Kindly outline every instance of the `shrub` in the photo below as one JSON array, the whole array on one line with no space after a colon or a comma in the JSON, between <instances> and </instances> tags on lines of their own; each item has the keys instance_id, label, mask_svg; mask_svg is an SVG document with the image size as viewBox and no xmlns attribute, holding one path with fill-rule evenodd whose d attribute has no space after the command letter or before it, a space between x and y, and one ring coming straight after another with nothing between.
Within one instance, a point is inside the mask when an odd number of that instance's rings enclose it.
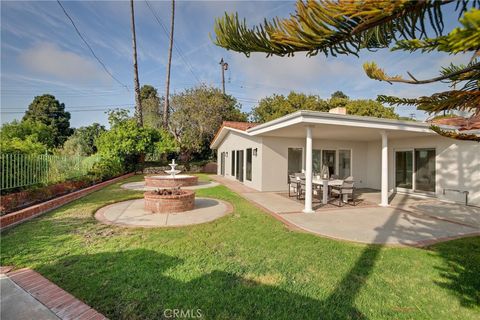
<instances>
[{"instance_id":1,"label":"shrub","mask_svg":"<svg viewBox=\"0 0 480 320\"><path fill-rule=\"evenodd\" d=\"M126 171L123 163L121 159L117 157L102 157L99 161L95 163L89 173L92 180L97 181L101 181L118 176L122 174Z\"/></svg>"}]
</instances>

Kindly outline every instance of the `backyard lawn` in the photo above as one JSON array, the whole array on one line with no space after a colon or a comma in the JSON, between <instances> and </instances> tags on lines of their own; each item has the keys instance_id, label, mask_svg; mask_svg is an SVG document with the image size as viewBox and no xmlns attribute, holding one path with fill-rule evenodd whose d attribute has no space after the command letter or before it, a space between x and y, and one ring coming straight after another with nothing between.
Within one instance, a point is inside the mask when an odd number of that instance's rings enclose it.
<instances>
[{"instance_id":1,"label":"backyard lawn","mask_svg":"<svg viewBox=\"0 0 480 320\"><path fill-rule=\"evenodd\" d=\"M284 225L223 186L197 190L197 195L222 199L232 203L235 209L233 213L212 223L182 228L158 229L126 228L104 225L93 218L94 211L107 204L122 200L142 197L142 192L125 191L118 186L126 182L143 180L140 175L106 188L43 216L1 233L1 265L14 265L18 267L31 267L77 297L112 319L162 319L164 309L201 309L204 319L480 319L480 237L453 241L421 249L413 248L391 248L374 245L363 245L332 240L286 229Z\"/></svg>"}]
</instances>

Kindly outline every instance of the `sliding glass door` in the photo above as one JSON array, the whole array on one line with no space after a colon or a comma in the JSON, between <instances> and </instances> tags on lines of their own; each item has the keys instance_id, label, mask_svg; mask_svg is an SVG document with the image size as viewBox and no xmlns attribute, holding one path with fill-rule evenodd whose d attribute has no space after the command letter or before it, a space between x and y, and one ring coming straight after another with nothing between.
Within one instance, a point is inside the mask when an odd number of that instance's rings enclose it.
<instances>
[{"instance_id":1,"label":"sliding glass door","mask_svg":"<svg viewBox=\"0 0 480 320\"><path fill-rule=\"evenodd\" d=\"M395 151L395 185L398 190L406 190L424 192L435 192L435 181L436 177L435 173L436 169L435 164L435 160L436 154L435 149L427 148L423 149L418 149L399 151Z\"/></svg>"},{"instance_id":2,"label":"sliding glass door","mask_svg":"<svg viewBox=\"0 0 480 320\"><path fill-rule=\"evenodd\" d=\"M413 151L409 150L407 151L397 151L395 154L395 186L400 189L413 189Z\"/></svg>"},{"instance_id":3,"label":"sliding glass door","mask_svg":"<svg viewBox=\"0 0 480 320\"><path fill-rule=\"evenodd\" d=\"M419 191L430 192L435 192L435 177L436 179L435 170L435 158L436 156L435 149L415 149L415 189Z\"/></svg>"},{"instance_id":4,"label":"sliding glass door","mask_svg":"<svg viewBox=\"0 0 480 320\"><path fill-rule=\"evenodd\" d=\"M303 156L303 149L301 148L288 148L288 174L301 173L303 168L302 162Z\"/></svg>"},{"instance_id":5,"label":"sliding glass door","mask_svg":"<svg viewBox=\"0 0 480 320\"><path fill-rule=\"evenodd\" d=\"M222 177L223 176L225 175L225 152L221 152L220 169Z\"/></svg>"},{"instance_id":6,"label":"sliding glass door","mask_svg":"<svg viewBox=\"0 0 480 320\"><path fill-rule=\"evenodd\" d=\"M321 163L321 150L319 150L313 149L312 158L312 167L314 175L320 175L321 173L322 166Z\"/></svg>"},{"instance_id":7,"label":"sliding glass door","mask_svg":"<svg viewBox=\"0 0 480 320\"><path fill-rule=\"evenodd\" d=\"M244 178L244 151L242 150L237 150L236 153L236 178L241 182L243 182Z\"/></svg>"},{"instance_id":8,"label":"sliding glass door","mask_svg":"<svg viewBox=\"0 0 480 320\"><path fill-rule=\"evenodd\" d=\"M322 165L324 165L328 167L330 177L336 173L336 150L322 150Z\"/></svg>"},{"instance_id":9,"label":"sliding glass door","mask_svg":"<svg viewBox=\"0 0 480 320\"><path fill-rule=\"evenodd\" d=\"M339 153L339 164L338 175L340 179L344 179L350 176L351 176L351 150L339 150L338 155Z\"/></svg>"}]
</instances>

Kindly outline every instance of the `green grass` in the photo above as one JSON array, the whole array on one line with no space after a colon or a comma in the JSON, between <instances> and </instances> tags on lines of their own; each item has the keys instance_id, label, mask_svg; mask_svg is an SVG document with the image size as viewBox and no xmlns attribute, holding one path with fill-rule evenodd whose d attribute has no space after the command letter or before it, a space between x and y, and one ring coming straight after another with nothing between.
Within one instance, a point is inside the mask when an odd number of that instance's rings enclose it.
<instances>
[{"instance_id":1,"label":"green grass","mask_svg":"<svg viewBox=\"0 0 480 320\"><path fill-rule=\"evenodd\" d=\"M233 213L212 223L184 228L158 229L130 229L100 224L93 217L95 210L109 203L139 197L142 193L120 189L118 183L43 216L4 232L1 241L1 264L19 267L31 267L112 319L161 319L164 309L201 309L204 319L479 319L480 312L480 238L469 238L436 245L426 249L381 247L377 245L363 245L332 240L288 230L279 222L223 186L198 190L197 195L219 198L234 204ZM137 181L142 178L137 176L129 181Z\"/></svg>"}]
</instances>

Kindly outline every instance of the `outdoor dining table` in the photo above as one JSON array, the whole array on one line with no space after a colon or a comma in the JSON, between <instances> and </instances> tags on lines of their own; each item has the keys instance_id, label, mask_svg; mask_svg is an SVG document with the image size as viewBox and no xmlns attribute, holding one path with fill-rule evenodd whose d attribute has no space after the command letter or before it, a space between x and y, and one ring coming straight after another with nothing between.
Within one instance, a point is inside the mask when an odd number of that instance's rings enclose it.
<instances>
[{"instance_id":1,"label":"outdoor dining table","mask_svg":"<svg viewBox=\"0 0 480 320\"><path fill-rule=\"evenodd\" d=\"M331 186L340 186L343 184L343 180L339 179L330 179L332 180L327 179L323 179L314 177L312 181L312 184L317 185L322 185L323 187L323 194L322 203L327 205L329 196L328 187Z\"/></svg>"}]
</instances>

